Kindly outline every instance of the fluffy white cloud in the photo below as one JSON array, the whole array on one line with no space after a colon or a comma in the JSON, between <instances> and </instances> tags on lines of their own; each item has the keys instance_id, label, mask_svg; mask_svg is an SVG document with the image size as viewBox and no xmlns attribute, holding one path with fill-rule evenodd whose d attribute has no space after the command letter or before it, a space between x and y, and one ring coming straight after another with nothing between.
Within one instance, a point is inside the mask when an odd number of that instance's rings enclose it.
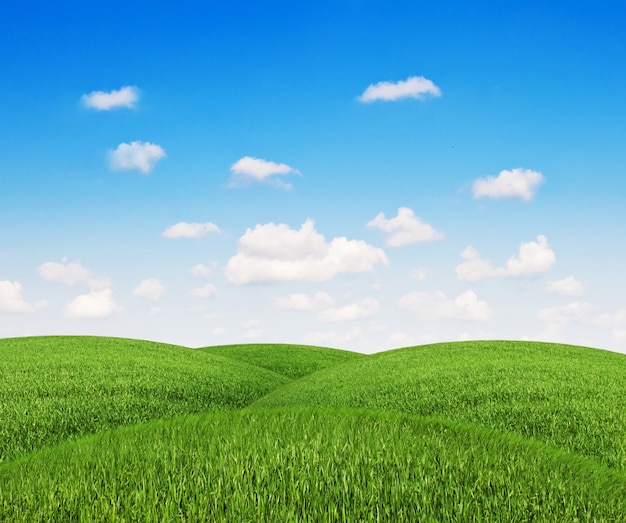
<instances>
[{"instance_id":1,"label":"fluffy white cloud","mask_svg":"<svg viewBox=\"0 0 626 523\"><path fill-rule=\"evenodd\" d=\"M99 280L95 279L87 268L83 267L80 261L76 262L68 262L67 258L63 258L61 263L53 262L45 262L39 266L38 271L41 278L48 281L60 282L72 286L79 284L84 284L95 290L102 289L109 287L110 283L108 279Z\"/></svg>"},{"instance_id":2,"label":"fluffy white cloud","mask_svg":"<svg viewBox=\"0 0 626 523\"><path fill-rule=\"evenodd\" d=\"M275 177L291 174L301 174L298 170L293 168L286 164L269 161L249 156L245 156L233 164L230 169L232 174L231 182L230 186L237 186L253 182L258 182L269 183L277 187L285 189L291 189L292 185L281 180Z\"/></svg>"},{"instance_id":3,"label":"fluffy white cloud","mask_svg":"<svg viewBox=\"0 0 626 523\"><path fill-rule=\"evenodd\" d=\"M115 170L138 170L144 174L149 173L155 166L157 162L166 156L165 151L158 145L148 142L134 141L130 143L120 143L117 148L109 153L110 167Z\"/></svg>"},{"instance_id":4,"label":"fluffy white cloud","mask_svg":"<svg viewBox=\"0 0 626 523\"><path fill-rule=\"evenodd\" d=\"M548 247L547 238L543 235L539 235L536 242L527 242L521 243L517 254L509 258L505 267L494 268L489 261L481 258L477 250L469 245L462 253L462 257L465 261L458 265L455 270L458 278L464 281L477 281L486 277L501 276L517 276L542 273L546 272L556 261L555 253Z\"/></svg>"},{"instance_id":5,"label":"fluffy white cloud","mask_svg":"<svg viewBox=\"0 0 626 523\"><path fill-rule=\"evenodd\" d=\"M318 310L334 306L334 300L328 293L322 292L318 292L311 296L304 293L294 293L284 297L277 297L274 301L274 306L279 309L288 310L305 311Z\"/></svg>"},{"instance_id":6,"label":"fluffy white cloud","mask_svg":"<svg viewBox=\"0 0 626 523\"><path fill-rule=\"evenodd\" d=\"M190 291L190 295L197 297L212 297L216 295L217 291L216 287L212 284L208 284L202 287L196 288Z\"/></svg>"},{"instance_id":7,"label":"fluffy white cloud","mask_svg":"<svg viewBox=\"0 0 626 523\"><path fill-rule=\"evenodd\" d=\"M388 261L383 250L372 246L361 240L349 240L344 237L333 238L330 242L326 242L325 237L316 231L312 220L307 220L297 231L284 224L257 224L254 229L248 229L240 239L237 254L229 259L225 273L230 282L240 284L265 281L300 281L315 282L328 281L340 274L371 271L378 262L387 265Z\"/></svg>"},{"instance_id":8,"label":"fluffy white cloud","mask_svg":"<svg viewBox=\"0 0 626 523\"><path fill-rule=\"evenodd\" d=\"M198 264L193 267L192 266L191 272L192 276L197 277L206 277L210 276L212 272L211 268L203 264Z\"/></svg>"},{"instance_id":9,"label":"fluffy white cloud","mask_svg":"<svg viewBox=\"0 0 626 523\"><path fill-rule=\"evenodd\" d=\"M432 81L427 79L422 76L413 76L404 81L399 81L395 83L385 81L370 85L359 98L360 102L368 103L378 100L389 101L393 101L404 98L424 99L428 96L437 97L441 96L441 90Z\"/></svg>"},{"instance_id":10,"label":"fluffy white cloud","mask_svg":"<svg viewBox=\"0 0 626 523\"><path fill-rule=\"evenodd\" d=\"M520 244L518 255L510 258L507 262L505 270L507 275L513 276L546 272L556 261L555 253L548 247L547 238L543 235L539 235L536 242L528 242Z\"/></svg>"},{"instance_id":11,"label":"fluffy white cloud","mask_svg":"<svg viewBox=\"0 0 626 523\"><path fill-rule=\"evenodd\" d=\"M331 307L321 311L318 315L318 319L321 321L335 322L356 320L357 319L368 318L374 315L379 309L379 303L374 297L368 297L353 303L337 308Z\"/></svg>"},{"instance_id":12,"label":"fluffy white cloud","mask_svg":"<svg viewBox=\"0 0 626 523\"><path fill-rule=\"evenodd\" d=\"M165 289L162 284L158 279L151 278L141 281L134 289L132 293L133 296L143 297L148 299L152 301L157 301L165 295Z\"/></svg>"},{"instance_id":13,"label":"fluffy white cloud","mask_svg":"<svg viewBox=\"0 0 626 523\"><path fill-rule=\"evenodd\" d=\"M452 299L447 299L444 293L439 291L432 293L414 291L402 297L398 302L398 306L402 309L415 313L419 318L427 320L446 319L456 319L482 321L486 321L490 319L492 315L492 311L486 301L478 299L477 295L473 291L469 290Z\"/></svg>"},{"instance_id":14,"label":"fluffy white cloud","mask_svg":"<svg viewBox=\"0 0 626 523\"><path fill-rule=\"evenodd\" d=\"M98 110L108 110L121 107L134 108L139 97L139 90L134 86L126 86L117 90L113 90L109 92L101 91L94 91L88 94L84 94L81 99L83 103L86 107Z\"/></svg>"},{"instance_id":15,"label":"fluffy white cloud","mask_svg":"<svg viewBox=\"0 0 626 523\"><path fill-rule=\"evenodd\" d=\"M0 281L0 312L31 312L38 308L46 307L47 302L43 300L39 301L34 305L27 303L22 296L22 285L17 281L12 282L8 281Z\"/></svg>"},{"instance_id":16,"label":"fluffy white cloud","mask_svg":"<svg viewBox=\"0 0 626 523\"><path fill-rule=\"evenodd\" d=\"M388 233L387 245L397 247L419 242L423 242L437 240L443 238L442 234L434 230L432 226L423 222L420 218L415 216L414 212L410 208L400 207L397 216L386 220L384 213L379 214L366 225L371 228L376 228Z\"/></svg>"},{"instance_id":17,"label":"fluffy white cloud","mask_svg":"<svg viewBox=\"0 0 626 523\"><path fill-rule=\"evenodd\" d=\"M496 198L507 198L518 197L525 201L530 201L534 196L539 186L544 181L544 177L540 172L527 169L517 168L512 170L504 170L500 172L498 176L491 176L475 180L473 184L473 196L476 198L487 197Z\"/></svg>"},{"instance_id":18,"label":"fluffy white cloud","mask_svg":"<svg viewBox=\"0 0 626 523\"><path fill-rule=\"evenodd\" d=\"M78 296L66 304L64 311L65 316L69 318L103 318L108 317L117 312L121 312L121 308L117 306L114 300L112 289L93 290L90 293Z\"/></svg>"},{"instance_id":19,"label":"fluffy white cloud","mask_svg":"<svg viewBox=\"0 0 626 523\"><path fill-rule=\"evenodd\" d=\"M548 293L566 296L582 296L585 292L583 284L572 275L560 280L552 281L547 282L546 287Z\"/></svg>"},{"instance_id":20,"label":"fluffy white cloud","mask_svg":"<svg viewBox=\"0 0 626 523\"><path fill-rule=\"evenodd\" d=\"M206 234L213 233L219 234L221 232L218 226L210 222L202 223L192 223L180 222L167 228L161 235L167 238L199 238L206 235Z\"/></svg>"}]
</instances>

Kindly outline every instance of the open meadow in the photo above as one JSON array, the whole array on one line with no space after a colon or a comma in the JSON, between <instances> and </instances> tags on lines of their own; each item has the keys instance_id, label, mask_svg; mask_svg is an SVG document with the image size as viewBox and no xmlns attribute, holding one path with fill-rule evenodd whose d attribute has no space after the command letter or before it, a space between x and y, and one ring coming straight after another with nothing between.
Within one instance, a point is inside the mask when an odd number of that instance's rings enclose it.
<instances>
[{"instance_id":1,"label":"open meadow","mask_svg":"<svg viewBox=\"0 0 626 523\"><path fill-rule=\"evenodd\" d=\"M0 522L63 521L478 521L624 521L626 504L626 355L584 347L515 341L456 342L404 348L371 355L300 345L242 345L196 349L120 338L54 336L0 340Z\"/></svg>"}]
</instances>

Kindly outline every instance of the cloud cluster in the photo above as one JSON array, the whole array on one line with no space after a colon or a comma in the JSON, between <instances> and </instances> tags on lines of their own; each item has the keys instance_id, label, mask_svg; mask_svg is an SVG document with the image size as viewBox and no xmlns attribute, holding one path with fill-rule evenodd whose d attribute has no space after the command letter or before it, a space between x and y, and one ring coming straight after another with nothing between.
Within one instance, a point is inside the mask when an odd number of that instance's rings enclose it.
<instances>
[{"instance_id":1,"label":"cloud cluster","mask_svg":"<svg viewBox=\"0 0 626 523\"><path fill-rule=\"evenodd\" d=\"M134 141L130 143L121 143L114 151L110 151L109 158L111 168L115 170L137 170L144 174L148 174L155 166L157 162L167 156L164 150L161 146L148 142Z\"/></svg>"},{"instance_id":2,"label":"cloud cluster","mask_svg":"<svg viewBox=\"0 0 626 523\"><path fill-rule=\"evenodd\" d=\"M120 107L135 108L137 102L139 97L139 90L134 86L126 86L117 90L113 90L109 92L101 91L95 91L83 95L81 99L83 103L86 107L98 110L109 110Z\"/></svg>"},{"instance_id":3,"label":"cloud cluster","mask_svg":"<svg viewBox=\"0 0 626 523\"><path fill-rule=\"evenodd\" d=\"M414 213L412 209L405 207L399 207L397 216L389 219L385 217L384 213L379 214L367 224L368 227L375 228L388 233L387 244L392 247L396 247L408 245L414 243L438 240L443 238L443 234L436 231L431 225L424 222L418 217Z\"/></svg>"},{"instance_id":4,"label":"cloud cluster","mask_svg":"<svg viewBox=\"0 0 626 523\"><path fill-rule=\"evenodd\" d=\"M31 312L39 308L45 307L48 303L44 300L40 300L34 305L25 301L22 296L22 285L17 281L12 282L8 281L0 281L0 312Z\"/></svg>"},{"instance_id":5,"label":"cloud cluster","mask_svg":"<svg viewBox=\"0 0 626 523\"><path fill-rule=\"evenodd\" d=\"M458 280L474 282L487 277L504 276L518 276L542 273L547 272L556 261L555 253L549 248L545 235L539 235L536 242L529 242L521 243L517 254L509 258L505 267L494 268L490 261L482 259L477 250L469 245L462 253L462 257L465 261L458 265L455 270Z\"/></svg>"},{"instance_id":6,"label":"cloud cluster","mask_svg":"<svg viewBox=\"0 0 626 523\"><path fill-rule=\"evenodd\" d=\"M448 319L454 319L480 321L486 321L490 319L493 313L487 302L483 300L479 300L476 294L472 290L467 290L453 299L448 299L443 292L438 291L433 293L414 291L402 297L398 302L398 306L402 309L415 313L421 319L427 320Z\"/></svg>"},{"instance_id":7,"label":"cloud cluster","mask_svg":"<svg viewBox=\"0 0 626 523\"><path fill-rule=\"evenodd\" d=\"M404 81L399 81L395 83L384 81L369 85L362 95L358 98L360 102L369 103L379 100L386 101L393 101L404 98L424 99L430 96L435 97L441 96L441 90L432 81L427 79L422 76L413 76Z\"/></svg>"},{"instance_id":8,"label":"cloud cluster","mask_svg":"<svg viewBox=\"0 0 626 523\"><path fill-rule=\"evenodd\" d=\"M541 172L527 169L518 168L511 170L504 170L500 172L498 176L491 176L484 178L480 178L474 181L472 189L474 198L488 197L497 199L502 198L520 198L525 201L530 201L534 196L539 186L543 183L544 178Z\"/></svg>"},{"instance_id":9,"label":"cloud cluster","mask_svg":"<svg viewBox=\"0 0 626 523\"><path fill-rule=\"evenodd\" d=\"M58 282L71 286L82 284L91 288L89 293L80 295L68 302L64 308L64 313L67 318L105 318L122 311L122 308L116 305L109 279L95 279L89 270L82 266L80 262L68 262L66 258L62 258L62 263L52 262L46 262L39 266L38 273L43 280Z\"/></svg>"},{"instance_id":10,"label":"cloud cluster","mask_svg":"<svg viewBox=\"0 0 626 523\"><path fill-rule=\"evenodd\" d=\"M307 220L298 231L285 224L257 224L253 230L249 228L239 240L238 252L228 260L225 273L228 280L233 283L242 284L257 282L286 281L318 282L331 280L339 274L372 271L376 264L388 264L387 258L383 250L372 246L361 240L349 240L344 237L333 238L330 242L326 242L325 237L316 231L312 220Z\"/></svg>"},{"instance_id":11,"label":"cloud cluster","mask_svg":"<svg viewBox=\"0 0 626 523\"><path fill-rule=\"evenodd\" d=\"M276 177L291 174L301 174L298 170L293 168L286 164L282 163L277 163L249 156L245 156L233 164L230 169L232 175L230 185L232 187L247 185L255 182L268 183L276 187L289 190L293 187L291 183L285 182Z\"/></svg>"},{"instance_id":12,"label":"cloud cluster","mask_svg":"<svg viewBox=\"0 0 626 523\"><path fill-rule=\"evenodd\" d=\"M192 223L180 222L167 228L161 235L162 236L168 238L199 238L211 233L219 234L221 232L218 226L210 222L202 223Z\"/></svg>"}]
</instances>

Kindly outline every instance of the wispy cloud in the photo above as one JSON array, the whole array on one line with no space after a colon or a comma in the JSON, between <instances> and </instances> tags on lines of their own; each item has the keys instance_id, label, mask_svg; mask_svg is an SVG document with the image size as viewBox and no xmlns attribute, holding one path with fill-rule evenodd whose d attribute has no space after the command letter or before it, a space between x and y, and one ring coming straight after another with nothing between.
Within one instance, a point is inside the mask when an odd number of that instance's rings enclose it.
<instances>
[{"instance_id":1,"label":"wispy cloud","mask_svg":"<svg viewBox=\"0 0 626 523\"><path fill-rule=\"evenodd\" d=\"M152 171L158 161L166 157L166 153L161 146L148 142L134 141L130 143L121 143L114 151L110 151L109 155L110 165L113 170L137 170L147 175L150 171Z\"/></svg>"},{"instance_id":2,"label":"wispy cloud","mask_svg":"<svg viewBox=\"0 0 626 523\"><path fill-rule=\"evenodd\" d=\"M135 108L139 97L139 89L134 86L126 86L117 90L113 90L109 92L101 91L92 91L91 93L85 94L80 98L86 107L98 110L109 110L122 107L131 108Z\"/></svg>"},{"instance_id":3,"label":"wispy cloud","mask_svg":"<svg viewBox=\"0 0 626 523\"><path fill-rule=\"evenodd\" d=\"M110 281L107 279L98 279L94 278L89 270L83 266L80 261L74 262L70 262L64 257L60 263L56 262L45 262L38 267L38 272L41 278L47 281L59 282L71 286L78 284L84 284L95 290L99 290L110 286Z\"/></svg>"},{"instance_id":4,"label":"wispy cloud","mask_svg":"<svg viewBox=\"0 0 626 523\"><path fill-rule=\"evenodd\" d=\"M190 294L192 296L204 298L216 296L217 292L216 287L212 284L207 284L199 288L191 289Z\"/></svg>"},{"instance_id":5,"label":"wispy cloud","mask_svg":"<svg viewBox=\"0 0 626 523\"><path fill-rule=\"evenodd\" d=\"M335 322L356 320L370 317L377 313L380 307L378 301L372 297L367 297L356 302L339 307L332 307L322 310L317 316L320 321Z\"/></svg>"},{"instance_id":6,"label":"wispy cloud","mask_svg":"<svg viewBox=\"0 0 626 523\"><path fill-rule=\"evenodd\" d=\"M34 305L26 302L22 296L22 285L17 281L0 281L0 311L5 312L31 312L38 308L44 308L48 303L44 300L39 301Z\"/></svg>"},{"instance_id":7,"label":"wispy cloud","mask_svg":"<svg viewBox=\"0 0 626 523\"><path fill-rule=\"evenodd\" d=\"M167 228L161 235L167 238L199 238L211 233L219 234L221 232L218 226L211 222L201 223L192 223L180 222Z\"/></svg>"},{"instance_id":8,"label":"wispy cloud","mask_svg":"<svg viewBox=\"0 0 626 523\"><path fill-rule=\"evenodd\" d=\"M369 227L378 229L388 233L387 246L396 247L407 245L414 243L438 240L443 238L443 234L436 231L431 225L424 222L418 217L414 213L410 208L399 207L397 216L389 219L385 217L384 213L379 214L366 225Z\"/></svg>"},{"instance_id":9,"label":"wispy cloud","mask_svg":"<svg viewBox=\"0 0 626 523\"><path fill-rule=\"evenodd\" d=\"M388 261L383 250L372 246L361 240L349 240L344 237L333 238L330 242L326 242L325 237L316 231L312 220L307 220L297 231L284 224L259 224L253 229L248 229L239 240L238 252L228 261L225 273L229 282L241 284L265 281L302 281L317 282L330 280L342 273L355 273L372 271L375 265L381 263L386 265Z\"/></svg>"},{"instance_id":10,"label":"wispy cloud","mask_svg":"<svg viewBox=\"0 0 626 523\"><path fill-rule=\"evenodd\" d=\"M277 176L283 176L291 174L301 174L298 170L284 163L277 163L249 156L245 156L233 164L230 169L232 174L230 184L231 187L237 187L247 185L255 182L266 183L287 190L292 189L292 184L279 179Z\"/></svg>"},{"instance_id":11,"label":"wispy cloud","mask_svg":"<svg viewBox=\"0 0 626 523\"><path fill-rule=\"evenodd\" d=\"M274 299L274 306L279 309L285 310L308 311L318 310L334 306L334 299L327 292L317 292L313 296L303 293L293 293L286 296L278 297Z\"/></svg>"},{"instance_id":12,"label":"wispy cloud","mask_svg":"<svg viewBox=\"0 0 626 523\"><path fill-rule=\"evenodd\" d=\"M379 100L386 101L393 101L405 98L424 99L428 97L437 97L441 96L441 90L431 81L422 76L413 76L404 81L399 81L395 83L385 81L370 85L358 99L362 102L367 103Z\"/></svg>"},{"instance_id":13,"label":"wispy cloud","mask_svg":"<svg viewBox=\"0 0 626 523\"><path fill-rule=\"evenodd\" d=\"M157 279L151 278L142 281L135 287L132 293L132 296L143 297L152 301L156 301L165 295L165 289L161 282Z\"/></svg>"},{"instance_id":14,"label":"wispy cloud","mask_svg":"<svg viewBox=\"0 0 626 523\"><path fill-rule=\"evenodd\" d=\"M547 282L546 287L547 292L564 296L580 296L584 295L585 291L583 284L572 275L560 280L552 281Z\"/></svg>"},{"instance_id":15,"label":"wispy cloud","mask_svg":"<svg viewBox=\"0 0 626 523\"><path fill-rule=\"evenodd\" d=\"M477 250L469 245L462 253L462 257L465 261L458 265L455 270L458 278L463 281L477 281L487 277L502 276L519 276L543 273L549 270L556 261L555 253L548 245L547 238L543 235L539 235L536 242L524 242L520 244L517 255L511 256L504 267L494 268L490 261L481 258Z\"/></svg>"},{"instance_id":16,"label":"wispy cloud","mask_svg":"<svg viewBox=\"0 0 626 523\"><path fill-rule=\"evenodd\" d=\"M530 201L535 195L539 186L544 182L544 176L540 172L527 169L518 168L511 170L504 170L500 172L498 176L489 176L485 178L480 178L474 181L472 188L474 198L488 197L497 199L504 198L520 198L525 201Z\"/></svg>"},{"instance_id":17,"label":"wispy cloud","mask_svg":"<svg viewBox=\"0 0 626 523\"><path fill-rule=\"evenodd\" d=\"M449 319L456 319L480 321L486 321L490 319L493 313L487 302L483 300L479 300L476 294L469 289L453 299L448 299L443 292L438 291L433 293L414 291L402 297L398 302L398 306L402 309L415 313L420 318L426 320Z\"/></svg>"}]
</instances>

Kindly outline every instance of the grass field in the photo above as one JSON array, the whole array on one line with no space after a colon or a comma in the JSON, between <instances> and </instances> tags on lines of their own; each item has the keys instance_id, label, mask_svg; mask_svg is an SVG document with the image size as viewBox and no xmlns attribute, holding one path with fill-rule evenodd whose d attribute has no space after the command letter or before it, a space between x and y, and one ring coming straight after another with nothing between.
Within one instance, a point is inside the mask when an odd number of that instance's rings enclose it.
<instances>
[{"instance_id":1,"label":"grass field","mask_svg":"<svg viewBox=\"0 0 626 523\"><path fill-rule=\"evenodd\" d=\"M461 342L408 348L367 356L332 349L283 345L247 345L196 349L119 338L43 337L0 340L0 521L625 521L626 507L626 355L580 347L524 342Z\"/></svg>"}]
</instances>

